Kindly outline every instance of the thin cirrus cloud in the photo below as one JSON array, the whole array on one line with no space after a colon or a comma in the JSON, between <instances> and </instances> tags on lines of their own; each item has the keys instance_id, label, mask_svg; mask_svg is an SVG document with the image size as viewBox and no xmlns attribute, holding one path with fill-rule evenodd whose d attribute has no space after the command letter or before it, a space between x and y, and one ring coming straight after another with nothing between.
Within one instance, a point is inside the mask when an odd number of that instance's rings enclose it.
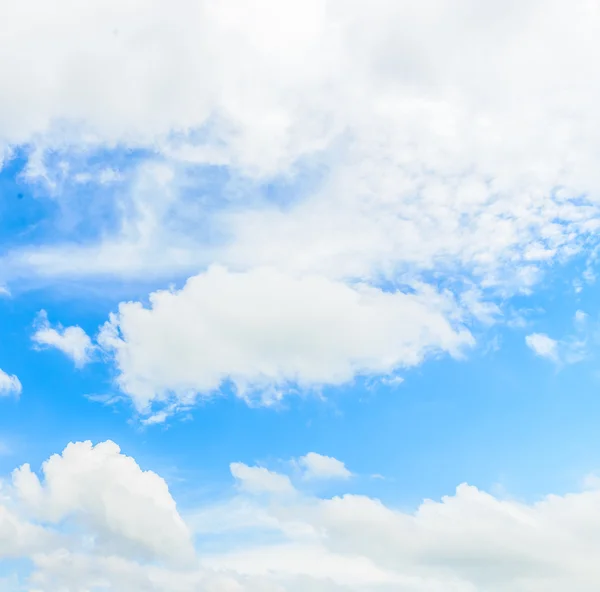
<instances>
[{"instance_id":1,"label":"thin cirrus cloud","mask_svg":"<svg viewBox=\"0 0 600 592\"><path fill-rule=\"evenodd\" d=\"M17 584L40 590L92 589L100 584L107 589L156 592L209 590L213 592L302 592L307 589L323 592L393 591L422 592L473 592L478 590L528 592L559 592L565 589L593 592L600 574L597 561L600 538L595 536L600 496L596 479L586 479L586 490L548 496L530 504L499 498L464 483L439 501L425 500L413 511L404 511L364 494L348 493L334 497L314 497L297 489L291 497L285 475L235 462L230 468L235 481L253 485L222 493L210 503L179 509L165 481L157 474L144 470L113 443L70 443L61 454L52 455L43 465L40 478L27 464L15 470L0 504L0 558L32 561L31 575ZM203 552L194 549L193 539L219 542Z\"/></svg>"}]
</instances>

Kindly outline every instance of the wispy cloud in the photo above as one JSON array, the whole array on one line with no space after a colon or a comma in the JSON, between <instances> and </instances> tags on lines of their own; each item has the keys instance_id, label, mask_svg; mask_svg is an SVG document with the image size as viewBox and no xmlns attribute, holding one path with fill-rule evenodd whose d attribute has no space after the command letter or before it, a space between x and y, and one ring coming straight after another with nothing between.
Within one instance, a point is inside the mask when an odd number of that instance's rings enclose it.
<instances>
[{"instance_id":1,"label":"wispy cloud","mask_svg":"<svg viewBox=\"0 0 600 592\"><path fill-rule=\"evenodd\" d=\"M592 329L589 325L589 317L583 310L577 310L573 318L574 330L572 334L558 340L554 339L543 333L535 333L525 336L526 345L537 355L548 359L557 364L571 364L579 362L585 359L589 355L590 340L592 336Z\"/></svg>"}]
</instances>

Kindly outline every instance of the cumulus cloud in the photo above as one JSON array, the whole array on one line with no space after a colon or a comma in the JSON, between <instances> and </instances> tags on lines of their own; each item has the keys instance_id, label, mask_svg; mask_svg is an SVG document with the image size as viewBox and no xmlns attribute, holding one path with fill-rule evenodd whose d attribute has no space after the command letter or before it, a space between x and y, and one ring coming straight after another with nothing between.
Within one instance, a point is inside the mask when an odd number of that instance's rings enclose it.
<instances>
[{"instance_id":1,"label":"cumulus cloud","mask_svg":"<svg viewBox=\"0 0 600 592\"><path fill-rule=\"evenodd\" d=\"M11 488L4 488L0 506L0 558L30 558L33 569L20 586L33 590L76 590L102 588L122 592L305 592L396 592L528 592L595 591L600 573L597 558L600 548L600 491L595 480L586 481L586 491L551 496L529 503L500 498L465 483L439 501L425 500L413 511L400 510L373 497L351 493L333 497L312 497L297 490L294 496L281 496L281 487L260 486L265 497L255 497L256 489L238 489L233 498L226 492L220 499L184 513L191 529L208 541L226 531L228 536L193 553L196 559L181 567L171 562L175 550L189 545L189 534L181 530L183 522L161 477L141 470L133 459L123 456L116 445L109 442L93 446L88 443L70 444L61 455L52 456L44 465L45 482L41 484L26 465L15 471ZM268 471L235 463L231 468L235 478L265 484ZM123 537L157 552L144 557L121 545ZM67 514L80 516L78 531L63 520Z\"/></svg>"},{"instance_id":2,"label":"cumulus cloud","mask_svg":"<svg viewBox=\"0 0 600 592\"><path fill-rule=\"evenodd\" d=\"M303 469L303 477L307 479L346 479L352 476L352 473L348 470L343 462L335 458L319 454L314 452L311 452L297 460L299 464Z\"/></svg>"},{"instance_id":3,"label":"cumulus cloud","mask_svg":"<svg viewBox=\"0 0 600 592\"><path fill-rule=\"evenodd\" d=\"M60 545L60 539L39 525L32 524L20 516L4 502L8 500L2 500L0 507L0 558L19 558L23 556L27 556L40 551Z\"/></svg>"},{"instance_id":4,"label":"cumulus cloud","mask_svg":"<svg viewBox=\"0 0 600 592\"><path fill-rule=\"evenodd\" d=\"M204 559L203 564L253 575L270 574L284 582L292 574L318 579L328 577L331 581L323 590L401 590L429 592L476 592L482 590L497 592L512 590L519 592L559 591L569 586L582 591L593 591L598 572L595 557L600 541L592 532L595 521L599 519L600 493L597 488L562 496L552 495L530 504L500 498L463 483L455 492L439 501L426 500L413 512L401 511L376 499L362 495L348 494L333 498L293 500L289 506L271 505L266 508L273 519L272 528L289 534L287 544L265 545L230 552L215 558ZM286 525L300 521L311 527L302 531L286 529ZM241 534L248 524L239 514ZM223 515L229 513L226 506L216 510ZM295 539L289 532L302 532Z\"/></svg>"},{"instance_id":5,"label":"cumulus cloud","mask_svg":"<svg viewBox=\"0 0 600 592\"><path fill-rule=\"evenodd\" d=\"M22 391L22 386L20 381L16 375L9 375L0 368L0 396L9 396L13 395L18 397Z\"/></svg>"},{"instance_id":6,"label":"cumulus cloud","mask_svg":"<svg viewBox=\"0 0 600 592\"><path fill-rule=\"evenodd\" d=\"M427 354L441 352L456 356L473 343L472 335L460 324L459 313L451 298L428 289L416 293L388 292L362 284L351 286L319 276L297 277L267 268L237 274L221 267L211 267L208 271L191 278L181 290L153 292L149 308L138 302L124 302L101 330L98 339L100 345L113 356L120 373L118 384L142 412L154 401L166 401L173 397L182 404L190 403L196 394L210 395L227 379L234 384L239 395L251 398L256 390L272 399L272 389L285 389L292 385L308 388L329 384L340 385L359 375L386 374L399 367L411 367L422 361Z\"/></svg>"},{"instance_id":7,"label":"cumulus cloud","mask_svg":"<svg viewBox=\"0 0 600 592\"><path fill-rule=\"evenodd\" d=\"M288 476L273 472L263 467L257 466L249 466L243 463L236 462L230 464L230 470L232 475L237 481L241 489L250 493L261 493L286 494L293 493L295 490Z\"/></svg>"},{"instance_id":8,"label":"cumulus cloud","mask_svg":"<svg viewBox=\"0 0 600 592\"><path fill-rule=\"evenodd\" d=\"M93 346L90 338L80 326L72 326L64 328L59 325L55 328L50 325L46 311L42 310L38 315L36 322L36 330L32 337L33 342L40 347L52 347L59 350L72 359L77 367L81 367L89 361Z\"/></svg>"},{"instance_id":9,"label":"cumulus cloud","mask_svg":"<svg viewBox=\"0 0 600 592\"><path fill-rule=\"evenodd\" d=\"M89 442L73 443L68 445L61 455L54 455L43 464L42 471L44 477L42 482L27 464L15 470L12 476L13 486L18 499L26 506L30 514L47 523L58 524L67 519L71 519L93 530L98 538L97 544L111 550L125 548L148 553L153 557L174 560L189 560L193 554L189 531L179 515L174 501L164 480L152 471L142 471L135 460L122 454L115 443L108 441L94 446Z\"/></svg>"}]
</instances>

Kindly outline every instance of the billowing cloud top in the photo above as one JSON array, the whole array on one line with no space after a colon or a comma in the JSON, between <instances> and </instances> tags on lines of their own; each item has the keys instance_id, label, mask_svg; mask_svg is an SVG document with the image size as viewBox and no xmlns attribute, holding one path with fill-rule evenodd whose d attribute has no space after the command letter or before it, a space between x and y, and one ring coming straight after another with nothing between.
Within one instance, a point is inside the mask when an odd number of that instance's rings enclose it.
<instances>
[{"instance_id":1,"label":"billowing cloud top","mask_svg":"<svg viewBox=\"0 0 600 592\"><path fill-rule=\"evenodd\" d=\"M217 503L187 510L187 527L161 477L141 470L132 458L124 456L112 441L91 446L90 442L70 444L61 455L52 456L43 466L44 483L26 465L14 471L12 488L0 507L0 557L31 557L34 563L33 589L52 590L108 589L117 591L190 592L201 589L216 592L301 592L308 589L324 592L393 591L401 589L410 592L474 592L478 591L555 592L568 588L590 592L597 586L600 540L596 535L600 494L590 478L591 490L560 496L550 496L532 505L501 499L465 484L440 501L424 501L414 513L400 511L366 495L348 494L331 498L316 498L297 490L295 496L280 496L292 486L289 476L265 469L236 463L231 466L235 478L250 486L232 495L225 494ZM190 531L211 541L213 551L195 557L190 545ZM236 533L239 538L235 546L217 552L219 536L225 532ZM64 517L76 518L77 528L65 527ZM246 497L259 491L267 498ZM141 556L140 549L152 552Z\"/></svg>"}]
</instances>

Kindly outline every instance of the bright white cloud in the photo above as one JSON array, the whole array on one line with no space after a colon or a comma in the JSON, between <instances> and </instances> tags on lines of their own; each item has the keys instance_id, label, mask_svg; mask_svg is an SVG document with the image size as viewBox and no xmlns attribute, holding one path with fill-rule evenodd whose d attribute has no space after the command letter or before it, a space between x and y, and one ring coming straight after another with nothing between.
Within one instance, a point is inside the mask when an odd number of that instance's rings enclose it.
<instances>
[{"instance_id":1,"label":"bright white cloud","mask_svg":"<svg viewBox=\"0 0 600 592\"><path fill-rule=\"evenodd\" d=\"M32 577L21 585L31 590L61 590L106 589L131 592L274 592L397 592L561 592L566 589L595 592L600 574L597 558L600 548L600 491L595 480L587 479L585 491L546 497L532 504L501 499L464 483L440 501L425 500L414 512L401 511L372 497L351 494L328 498L313 498L296 490L296 495L281 497L279 487L261 487L267 498L248 497L243 487L234 498L225 497L188 514L190 524L198 525L198 512L205 517L198 532L204 537L229 535L217 545L210 544L185 568L162 562L173 557L168 548L189 540L187 535L175 542L168 533L180 532L182 521L168 492L157 496L158 475L145 478L135 461L122 455L114 444L70 444L62 455L50 457L45 466L46 483L36 485L27 466L16 471L13 488L5 489L0 504L0 557L30 558L33 563ZM144 558L119 545L125 536L154 550L158 540L161 552ZM70 513L81 517L78 531L55 520ZM257 469L238 463L232 472ZM105 470L112 463L122 464L122 470ZM249 478L265 484L264 473ZM35 524L45 514L46 529ZM139 481L140 487L131 487L132 481ZM132 520L139 523L132 531Z\"/></svg>"},{"instance_id":2,"label":"bright white cloud","mask_svg":"<svg viewBox=\"0 0 600 592\"><path fill-rule=\"evenodd\" d=\"M454 298L469 321L487 324L501 317L502 300L514 293L530 291L548 265L589 249L600 226L599 120L600 76L593 57L599 48L600 13L593 3L531 0L498 4L469 0L427 0L416 5L380 0L370 3L341 0L260 0L250 12L242 0L207 1L177 0L175 6L129 0L93 0L81 8L61 0L50 9L40 0L24 0L4 18L0 33L16 59L0 66L6 92L0 100L0 144L30 146L29 178L43 177L57 192L71 177L98 185L120 181L110 216L85 217L93 231L78 239L53 233L51 243L13 249L2 261L7 279L36 275L63 277L115 274L132 279L180 278L218 264L240 273L227 279L233 291L249 290L249 297L222 296L219 276L212 270L194 277L182 293L153 297L160 304L149 310L126 302L100 336L105 347L112 349L119 369L119 384L141 411L158 399L185 405L229 380L241 391L260 387L268 401L278 401L287 385L340 384L360 374L380 374L419 363L428 351L457 352L469 336L452 328L446 301ZM117 171L110 158L90 172L70 165L89 150L117 146L152 150L134 171ZM89 345L82 331L49 329L44 336L84 364ZM453 293L434 302L400 290L434 281ZM250 287L266 266L283 278L269 296ZM348 336L339 332L336 296L341 298ZM194 307L197 285L224 305L208 300ZM280 318L266 308L282 299L290 302ZM81 199L61 203L64 212L83 207ZM288 297L291 288L305 294L307 305ZM167 311L186 302L188 317ZM35 71L22 80L34 55ZM202 308L215 305L215 320ZM246 319L253 305L258 320ZM383 284L395 293L377 290Z\"/></svg>"},{"instance_id":3,"label":"bright white cloud","mask_svg":"<svg viewBox=\"0 0 600 592\"><path fill-rule=\"evenodd\" d=\"M35 344L42 347L53 347L61 351L73 360L76 366L81 367L89 361L93 346L90 338L80 326L72 326L64 328L59 325L55 328L51 327L46 312L42 310L38 315L36 322L36 332L31 336Z\"/></svg>"},{"instance_id":4,"label":"bright white cloud","mask_svg":"<svg viewBox=\"0 0 600 592\"><path fill-rule=\"evenodd\" d=\"M215 261L244 268L265 265L338 277L377 278L440 271L455 278L457 271L507 291L529 287L547 261L564 258L583 248L582 237L597 230L600 177L595 163L600 143L597 107L600 89L597 65L599 12L593 3L530 0L499 4L469 0L427 0L416 5L381 0L371 3L341 0L261 0L250 10L241 0L205 1L177 0L175 7L131 0L95 0L75 9L67 0L54 3L52 12L41 0L25 0L5 17L2 34L16 59L0 67L6 90L0 104L0 128L5 144L29 144L38 147L38 169L44 170L43 147L61 148L104 145L148 146L162 154L179 172L184 161L226 167L235 180L282 181L296 199L282 207L253 199L260 186L240 187L232 197L223 186L214 191L226 199L207 208L180 198L181 177L175 174L176 199L166 209L159 190L140 203L136 194L119 207L125 217L116 232L82 249L72 244L14 252L9 263L44 274L171 273ZM138 217L155 216L158 223L138 236L130 232ZM36 70L22 80L34 54ZM207 251L210 234L220 238Z\"/></svg>"},{"instance_id":5,"label":"bright white cloud","mask_svg":"<svg viewBox=\"0 0 600 592\"><path fill-rule=\"evenodd\" d=\"M335 458L319 454L314 452L311 452L297 460L299 464L304 470L303 476L307 479L346 479L352 476L352 473L348 470L343 462Z\"/></svg>"},{"instance_id":6,"label":"bright white cloud","mask_svg":"<svg viewBox=\"0 0 600 592\"><path fill-rule=\"evenodd\" d=\"M18 397L22 391L22 386L20 381L16 375L9 375L0 368L0 397L5 396L9 396L13 395Z\"/></svg>"},{"instance_id":7,"label":"bright white cloud","mask_svg":"<svg viewBox=\"0 0 600 592\"><path fill-rule=\"evenodd\" d=\"M257 466L249 466L243 463L236 462L230 464L230 470L232 475L237 481L241 490L257 494L262 493L285 494L289 494L295 491L290 479L285 475L273 472L263 467Z\"/></svg>"},{"instance_id":8,"label":"bright white cloud","mask_svg":"<svg viewBox=\"0 0 600 592\"><path fill-rule=\"evenodd\" d=\"M173 397L181 404L189 404L196 394L210 395L226 380L232 381L241 396L252 398L255 391L260 391L264 404L279 396L276 391L295 385L307 388L328 384L344 384L360 374L390 373L394 368L417 365L428 353L445 352L456 356L474 341L469 332L460 326L457 309L451 299L427 289L415 294L391 293L364 285L350 286L318 276L296 277L269 269L260 269L245 273L234 273L220 267L211 267L208 271L191 278L180 291L161 291L151 294L149 309L138 302L121 303L118 311L102 329L97 341L105 350L112 353L120 373L118 380L121 389L131 397L139 410L144 411L153 400L165 401Z\"/></svg>"},{"instance_id":9,"label":"bright white cloud","mask_svg":"<svg viewBox=\"0 0 600 592\"><path fill-rule=\"evenodd\" d=\"M553 361L558 361L558 342L547 335L542 333L532 333L534 334L527 335L525 339L527 346L537 355L541 357L547 358Z\"/></svg>"},{"instance_id":10,"label":"bright white cloud","mask_svg":"<svg viewBox=\"0 0 600 592\"><path fill-rule=\"evenodd\" d=\"M427 500L413 513L399 511L374 498L358 495L346 495L329 499L304 499L287 506L269 506L267 510L273 518L273 528L286 533L285 523L303 521L312 528L313 538L280 545L265 545L237 551L205 560L204 564L254 575L271 574L282 579L289 574L304 574L316 579L328 577L333 581L322 590L338 590L337 586L347 586L351 590L404 590L428 592L456 591L525 592L559 591L569 587L583 592L592 591L599 573L594 557L600 546L600 537L594 536L594 525L600 518L600 492L597 488L564 496L549 496L531 505L498 498L464 483L451 495L438 502ZM239 531L244 533L247 523L241 518ZM225 516L229 510L225 507L218 510Z\"/></svg>"},{"instance_id":11,"label":"bright white cloud","mask_svg":"<svg viewBox=\"0 0 600 592\"><path fill-rule=\"evenodd\" d=\"M89 442L73 443L68 445L61 455L54 455L42 466L43 482L26 464L13 472L13 484L16 494L32 515L48 523L57 524L70 518L94 531L98 546L109 551L126 551L149 553L153 557L175 561L188 561L193 556L190 533L177 512L176 505L163 478L150 471L142 471L135 460L122 454L116 444L109 441L94 446Z\"/></svg>"}]
</instances>

